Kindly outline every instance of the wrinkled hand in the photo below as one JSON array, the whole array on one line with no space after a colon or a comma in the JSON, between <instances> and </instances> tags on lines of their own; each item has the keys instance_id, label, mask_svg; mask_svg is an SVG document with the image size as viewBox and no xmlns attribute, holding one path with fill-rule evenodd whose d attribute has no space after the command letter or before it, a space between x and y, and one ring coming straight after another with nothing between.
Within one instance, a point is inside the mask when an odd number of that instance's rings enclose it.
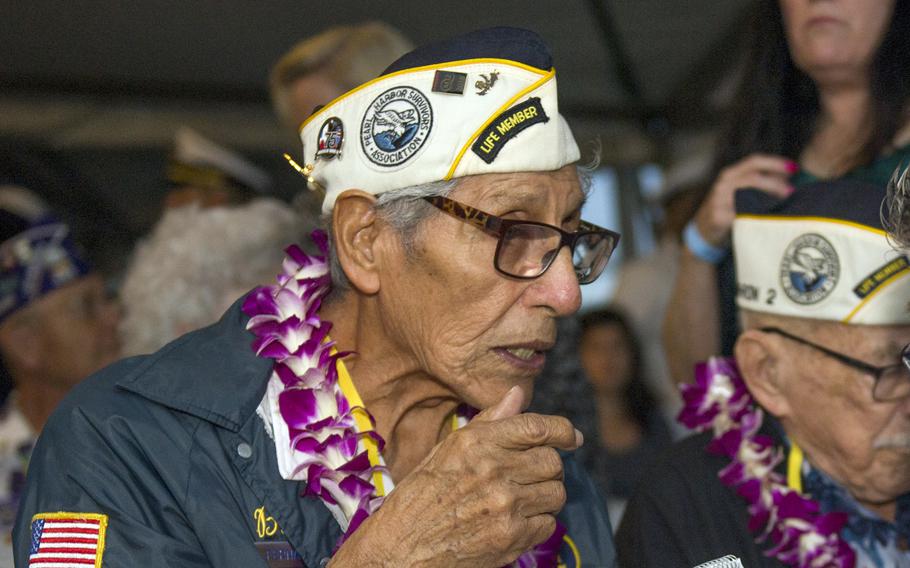
<instances>
[{"instance_id":1,"label":"wrinkled hand","mask_svg":"<svg viewBox=\"0 0 910 568\"><path fill-rule=\"evenodd\" d=\"M522 389L515 387L496 405L483 411L467 426L449 435L397 486L380 509L366 521L336 555L338 561L348 547L361 547L369 541L373 564L404 566L500 567L514 561L520 554L547 539L555 529L555 517L566 501L562 462L555 448L571 450L582 444L581 436L566 418L534 414L519 414L523 397Z\"/></svg>"},{"instance_id":2,"label":"wrinkled hand","mask_svg":"<svg viewBox=\"0 0 910 568\"><path fill-rule=\"evenodd\" d=\"M783 199L794 191L787 178L798 170L798 165L784 157L762 154L751 154L745 158L721 170L705 201L696 213L695 219L699 232L705 240L716 246L723 246L728 239L735 216L735 208L734 197L736 190L744 188L756 188Z\"/></svg>"}]
</instances>

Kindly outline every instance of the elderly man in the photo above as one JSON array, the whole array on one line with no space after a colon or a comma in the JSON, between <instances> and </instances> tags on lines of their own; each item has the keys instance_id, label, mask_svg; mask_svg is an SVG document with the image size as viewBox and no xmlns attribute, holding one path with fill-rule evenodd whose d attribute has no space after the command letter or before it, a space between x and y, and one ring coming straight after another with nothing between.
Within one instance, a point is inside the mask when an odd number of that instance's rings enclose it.
<instances>
[{"instance_id":1,"label":"elderly man","mask_svg":"<svg viewBox=\"0 0 910 568\"><path fill-rule=\"evenodd\" d=\"M910 346L910 317L906 308L910 290L910 262L905 254L892 249L878 219L883 190L863 183L841 181L808 185L780 204L765 203L768 198L750 189L738 196L734 236L739 305L744 329L735 346L735 362L715 359L697 371L697 384L683 390L687 404L679 418L688 426L707 432L680 443L646 480L631 503L617 535L622 566L690 566L732 553L746 566L910 566Z\"/></svg>"},{"instance_id":2,"label":"elderly man","mask_svg":"<svg viewBox=\"0 0 910 568\"><path fill-rule=\"evenodd\" d=\"M25 473L36 437L56 406L76 383L118 358L119 352L116 330L119 312L113 303L108 300L100 277L91 271L75 247L68 226L60 222L34 194L18 186L1 186L0 191L0 375L12 383L14 389L0 412L0 567L13 566L12 529L25 479Z\"/></svg>"},{"instance_id":3,"label":"elderly man","mask_svg":"<svg viewBox=\"0 0 910 568\"><path fill-rule=\"evenodd\" d=\"M558 454L583 442L566 418L521 413L554 340L556 319L579 306L579 284L595 280L606 264L619 235L581 222L578 214L585 195L574 165L579 151L557 107L555 75L547 48L535 33L498 27L418 49L391 66L384 75L346 94L308 119L302 131L304 171L311 187L324 190L330 262L290 247L276 286L258 289L234 305L218 324L179 339L153 356L129 359L86 382L55 414L38 445L15 535L19 563L35 565L74 557L103 566L472 566L612 566L613 553L609 522L599 493L573 460ZM56 546L74 530L81 531L70 547Z\"/></svg>"}]
</instances>

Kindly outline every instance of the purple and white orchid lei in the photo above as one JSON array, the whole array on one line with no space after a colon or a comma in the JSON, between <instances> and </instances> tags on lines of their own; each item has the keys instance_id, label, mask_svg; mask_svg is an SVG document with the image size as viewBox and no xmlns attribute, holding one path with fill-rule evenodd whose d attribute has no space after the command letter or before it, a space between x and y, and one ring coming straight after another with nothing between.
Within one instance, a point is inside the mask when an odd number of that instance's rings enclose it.
<instances>
[{"instance_id":1,"label":"purple and white orchid lei","mask_svg":"<svg viewBox=\"0 0 910 568\"><path fill-rule=\"evenodd\" d=\"M257 356L274 359L273 373L284 386L277 399L281 419L285 422L294 458L290 479L305 480L305 495L315 495L331 507L339 507L347 523L341 543L382 503L371 480L376 467L371 465L366 451L358 451L360 438L367 436L372 438L382 447L382 439L373 431L358 433L354 416L355 410L367 413L365 409L352 408L339 387L336 361L343 353L332 354L334 342L325 341L332 323L323 321L316 315L331 286L328 266L323 256L310 257L295 244L286 249L287 254L277 285L257 288L246 298L242 310L251 317L246 327L256 336L252 346ZM312 238L324 255L328 252L325 233L314 232Z\"/></svg>"},{"instance_id":2,"label":"purple and white orchid lei","mask_svg":"<svg viewBox=\"0 0 910 568\"><path fill-rule=\"evenodd\" d=\"M838 534L848 519L845 513L821 514L818 503L801 495L787 485L785 478L774 470L783 459L783 454L772 438L758 433L763 421L763 412L754 401L741 377L734 360L725 358L714 358L696 367L696 384L681 386L685 404L677 420L689 428L701 432L711 430L714 436L708 447L709 452L729 457L733 462L718 473L720 480L748 502L749 530L758 534L755 541L762 542L768 539L775 545L765 553L786 564L803 568L827 567L852 568L855 564L855 552Z\"/></svg>"},{"instance_id":3,"label":"purple and white orchid lei","mask_svg":"<svg viewBox=\"0 0 910 568\"><path fill-rule=\"evenodd\" d=\"M293 463L288 472L288 478L305 481L304 495L318 496L337 516L344 532L337 545L341 545L384 502L372 480L374 474L386 471L385 467L372 465L367 450L357 452L363 438L373 439L381 453L385 441L372 429L358 433L354 414L361 412L375 429L375 421L365 408L351 406L338 384L337 361L349 353L333 353L334 341L325 341L333 324L318 317L322 300L332 288L327 261L328 244L325 232L315 230L311 235L322 256L309 256L295 244L289 247L276 285L257 288L245 300L242 309L250 318L246 327L256 337L252 345L257 356L274 359L273 375L284 385L277 397L279 416L286 425ZM558 522L556 530L549 539L521 555L511 566L517 568L555 568L565 529ZM274 424L276 440L285 438L279 424Z\"/></svg>"}]
</instances>

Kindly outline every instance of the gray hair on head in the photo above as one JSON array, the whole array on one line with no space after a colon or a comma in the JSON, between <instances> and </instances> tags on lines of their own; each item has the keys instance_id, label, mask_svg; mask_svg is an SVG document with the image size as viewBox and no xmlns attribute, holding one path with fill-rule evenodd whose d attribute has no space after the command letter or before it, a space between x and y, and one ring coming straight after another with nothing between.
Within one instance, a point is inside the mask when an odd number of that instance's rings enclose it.
<instances>
[{"instance_id":1,"label":"gray hair on head","mask_svg":"<svg viewBox=\"0 0 910 568\"><path fill-rule=\"evenodd\" d=\"M447 196L457 184L457 180L442 180L393 190L380 194L377 198L374 208L384 221L396 230L406 251L410 252L414 244L417 226L432 212L432 206L424 201L424 197ZM337 297L337 295L350 289L351 285L341 266L334 243L332 228L331 215L325 215L322 221L328 236L329 248L329 259L332 287L329 299Z\"/></svg>"},{"instance_id":2,"label":"gray hair on head","mask_svg":"<svg viewBox=\"0 0 910 568\"><path fill-rule=\"evenodd\" d=\"M397 189L380 194L377 198L374 208L384 221L397 231L403 247L410 254L413 250L419 226L435 209L423 199L426 197L447 196L456 188L459 179L438 181ZM323 225L328 236L329 248L329 258L332 286L332 291L329 296L329 300L352 287L344 272L337 255L332 230L331 215L325 215L323 219ZM593 183L593 174L599 163L599 151L595 150L594 160L590 163L576 166L582 192L587 195Z\"/></svg>"},{"instance_id":3,"label":"gray hair on head","mask_svg":"<svg viewBox=\"0 0 910 568\"><path fill-rule=\"evenodd\" d=\"M887 186L887 193L882 205L881 213L882 225L888 233L888 236L898 248L910 248L910 165L901 172L903 165L899 165L895 170Z\"/></svg>"}]
</instances>

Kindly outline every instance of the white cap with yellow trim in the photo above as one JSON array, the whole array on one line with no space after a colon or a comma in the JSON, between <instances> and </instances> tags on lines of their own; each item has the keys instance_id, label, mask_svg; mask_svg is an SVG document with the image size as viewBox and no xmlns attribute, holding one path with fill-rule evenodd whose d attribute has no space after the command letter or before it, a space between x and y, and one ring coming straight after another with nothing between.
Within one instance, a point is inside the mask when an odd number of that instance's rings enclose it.
<instances>
[{"instance_id":1,"label":"white cap with yellow trim","mask_svg":"<svg viewBox=\"0 0 910 568\"><path fill-rule=\"evenodd\" d=\"M375 195L394 189L477 174L556 170L579 159L579 150L568 125L558 111L556 78L549 51L540 37L530 31L513 28L491 28L419 48L398 60L381 76L337 98L308 118L301 128L305 169L312 183L326 191L322 212L330 213L339 194L355 187Z\"/></svg>"},{"instance_id":2,"label":"white cap with yellow trim","mask_svg":"<svg viewBox=\"0 0 910 568\"><path fill-rule=\"evenodd\" d=\"M904 253L893 248L882 228L879 213L886 188L862 182L839 181L818 183L803 186L788 199L774 203L767 194L754 190L740 190L736 199L737 216L733 226L733 244L737 283L737 303L740 308L777 315L836 321L855 324L910 324L910 260Z\"/></svg>"}]
</instances>

